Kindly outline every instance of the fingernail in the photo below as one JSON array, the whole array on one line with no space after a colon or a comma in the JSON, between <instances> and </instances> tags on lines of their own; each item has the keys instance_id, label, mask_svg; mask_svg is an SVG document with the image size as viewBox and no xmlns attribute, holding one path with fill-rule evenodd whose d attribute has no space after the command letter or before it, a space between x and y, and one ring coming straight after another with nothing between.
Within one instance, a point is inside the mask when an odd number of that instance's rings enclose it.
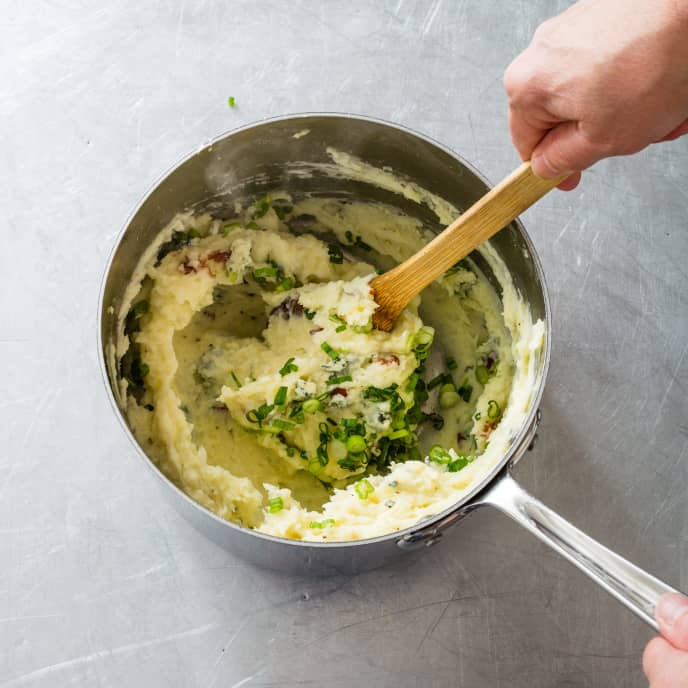
<instances>
[{"instance_id":1,"label":"fingernail","mask_svg":"<svg viewBox=\"0 0 688 688\"><path fill-rule=\"evenodd\" d=\"M546 152L535 152L531 159L531 166L536 175L545 179L554 178L566 175L566 177L574 173L570 170L558 170L552 165L547 157Z\"/></svg>"},{"instance_id":2,"label":"fingernail","mask_svg":"<svg viewBox=\"0 0 688 688\"><path fill-rule=\"evenodd\" d=\"M536 153L531 159L531 166L536 175L542 178L546 178L559 176L559 173L552 169L552 168L544 153Z\"/></svg>"},{"instance_id":3,"label":"fingernail","mask_svg":"<svg viewBox=\"0 0 688 688\"><path fill-rule=\"evenodd\" d=\"M671 593L662 597L659 602L656 609L656 616L659 623L664 629L669 630L688 612L688 598L678 593Z\"/></svg>"}]
</instances>

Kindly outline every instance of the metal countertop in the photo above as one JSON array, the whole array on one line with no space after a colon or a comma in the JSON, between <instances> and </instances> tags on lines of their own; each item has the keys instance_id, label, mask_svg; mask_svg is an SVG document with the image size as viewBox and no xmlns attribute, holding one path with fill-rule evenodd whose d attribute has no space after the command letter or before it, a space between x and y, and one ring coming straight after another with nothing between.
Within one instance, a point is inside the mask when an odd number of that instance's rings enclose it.
<instances>
[{"instance_id":1,"label":"metal countertop","mask_svg":"<svg viewBox=\"0 0 688 688\"><path fill-rule=\"evenodd\" d=\"M153 181L187 152L223 131L268 116L300 111L346 111L391 119L434 137L458 151L496 182L518 163L508 135L501 73L541 20L567 6L563 1L503 2L496 0L303 1L101 2L4 3L0 37L0 114L4 141L0 155L1 275L0 375L3 383L0 465L0 686L293 687L621 687L645 686L639 659L651 631L578 572L504 517L482 509L423 556L358 577L316 579L290 577L257 569L203 539L164 502L118 426L101 384L95 342L97 294L104 265L123 220ZM688 589L688 137L629 158L606 161L587 173L577 192L551 194L523 217L543 260L553 299L554 347L539 444L519 465L516 476L529 490L602 542L675 586Z\"/></svg>"}]
</instances>

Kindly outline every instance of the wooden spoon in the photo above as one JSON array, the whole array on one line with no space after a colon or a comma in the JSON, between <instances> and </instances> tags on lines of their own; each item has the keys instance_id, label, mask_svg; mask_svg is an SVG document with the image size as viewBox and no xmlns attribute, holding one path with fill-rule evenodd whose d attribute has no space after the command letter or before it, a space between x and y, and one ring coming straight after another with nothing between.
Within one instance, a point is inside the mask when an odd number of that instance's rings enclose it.
<instances>
[{"instance_id":1,"label":"wooden spoon","mask_svg":"<svg viewBox=\"0 0 688 688\"><path fill-rule=\"evenodd\" d=\"M529 161L525 162L472 206L417 253L399 265L372 280L371 284L378 307L374 312L373 325L380 330L390 331L399 315L409 301L434 280L505 226L566 178L542 179L533 172Z\"/></svg>"}]
</instances>

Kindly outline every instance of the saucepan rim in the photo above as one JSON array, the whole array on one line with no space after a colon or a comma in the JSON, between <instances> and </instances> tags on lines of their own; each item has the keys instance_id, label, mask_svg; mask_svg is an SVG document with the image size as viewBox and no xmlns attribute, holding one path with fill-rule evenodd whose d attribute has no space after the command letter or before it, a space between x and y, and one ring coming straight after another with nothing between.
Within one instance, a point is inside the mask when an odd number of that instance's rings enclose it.
<instances>
[{"instance_id":1,"label":"saucepan rim","mask_svg":"<svg viewBox=\"0 0 688 688\"><path fill-rule=\"evenodd\" d=\"M148 199L165 181L168 177L196 156L237 134L279 122L297 122L301 120L316 118L347 119L374 123L413 136L449 155L489 188L492 186L487 178L470 163L452 149L429 136L402 125L379 118L345 112L302 112L266 118L224 132L182 157L153 182L127 218L117 236L105 266L98 297L97 340L99 365L110 403L126 435L134 446L139 457L160 481L200 513L225 527L275 543L322 550L354 547L401 539L415 531L428 528L470 505L471 501L498 477L503 468L524 451L523 440L535 422L549 367L551 352L551 310L548 290L541 261L530 237L518 218L512 223L518 230L528 249L544 304L545 338L541 369L529 412L505 454L495 466L471 487L470 491L449 507L431 517L401 530L365 539L325 542L290 539L271 535L240 526L222 518L194 500L165 476L144 451L130 429L114 395L106 363L105 344L102 337L104 321L109 305L104 303L106 287L118 249L134 219Z\"/></svg>"}]
</instances>

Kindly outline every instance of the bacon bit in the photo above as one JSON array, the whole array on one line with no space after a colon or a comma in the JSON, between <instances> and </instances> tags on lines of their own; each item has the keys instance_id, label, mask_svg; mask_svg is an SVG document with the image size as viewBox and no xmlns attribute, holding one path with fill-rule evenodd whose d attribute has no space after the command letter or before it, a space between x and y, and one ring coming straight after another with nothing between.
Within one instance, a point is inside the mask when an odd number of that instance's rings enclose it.
<instances>
[{"instance_id":1,"label":"bacon bit","mask_svg":"<svg viewBox=\"0 0 688 688\"><path fill-rule=\"evenodd\" d=\"M304 313L304 308L296 298L292 297L284 300L270 312L270 316L277 314L286 320L290 319L291 316L302 316Z\"/></svg>"},{"instance_id":2,"label":"bacon bit","mask_svg":"<svg viewBox=\"0 0 688 688\"><path fill-rule=\"evenodd\" d=\"M399 365L400 361L397 355L393 354L388 354L380 356L377 360L383 365L388 365L392 364Z\"/></svg>"},{"instance_id":3,"label":"bacon bit","mask_svg":"<svg viewBox=\"0 0 688 688\"><path fill-rule=\"evenodd\" d=\"M498 424L498 420L486 420L483 425L483 429L480 436L485 439L489 437L492 432L496 428Z\"/></svg>"},{"instance_id":4,"label":"bacon bit","mask_svg":"<svg viewBox=\"0 0 688 688\"><path fill-rule=\"evenodd\" d=\"M335 387L331 392L331 396L338 395L342 395L340 396L347 397L348 393L347 389L340 387Z\"/></svg>"},{"instance_id":5,"label":"bacon bit","mask_svg":"<svg viewBox=\"0 0 688 688\"><path fill-rule=\"evenodd\" d=\"M231 250L216 250L208 254L207 260L211 260L224 263L231 257Z\"/></svg>"},{"instance_id":6,"label":"bacon bit","mask_svg":"<svg viewBox=\"0 0 688 688\"><path fill-rule=\"evenodd\" d=\"M311 334L312 335L321 331L323 331L324 328L320 327L316 327L309 330L309 334Z\"/></svg>"},{"instance_id":7,"label":"bacon bit","mask_svg":"<svg viewBox=\"0 0 688 688\"><path fill-rule=\"evenodd\" d=\"M179 265L178 268L179 273L185 274L196 273L197 269L189 263L189 260L187 256Z\"/></svg>"}]
</instances>

